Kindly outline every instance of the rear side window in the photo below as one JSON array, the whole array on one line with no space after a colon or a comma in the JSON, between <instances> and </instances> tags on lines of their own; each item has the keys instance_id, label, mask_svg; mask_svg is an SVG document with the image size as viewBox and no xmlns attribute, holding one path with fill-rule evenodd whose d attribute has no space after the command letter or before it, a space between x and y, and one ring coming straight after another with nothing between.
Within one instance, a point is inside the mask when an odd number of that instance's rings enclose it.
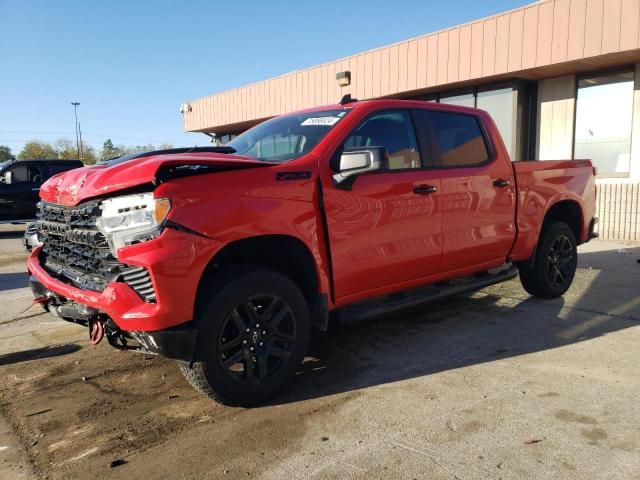
<instances>
[{"instance_id":1,"label":"rear side window","mask_svg":"<svg viewBox=\"0 0 640 480\"><path fill-rule=\"evenodd\" d=\"M431 127L436 149L439 153L441 167L449 167L472 166L481 164L489 159L489 154L485 139L477 117L463 114L423 110L420 115L427 118L427 122Z\"/></svg>"}]
</instances>

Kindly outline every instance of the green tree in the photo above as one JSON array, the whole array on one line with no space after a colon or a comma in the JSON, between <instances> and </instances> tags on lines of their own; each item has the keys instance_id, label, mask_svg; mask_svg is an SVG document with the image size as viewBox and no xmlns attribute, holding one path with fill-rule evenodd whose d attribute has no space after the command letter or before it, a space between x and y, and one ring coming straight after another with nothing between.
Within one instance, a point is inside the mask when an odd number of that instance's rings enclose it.
<instances>
[{"instance_id":1,"label":"green tree","mask_svg":"<svg viewBox=\"0 0 640 480\"><path fill-rule=\"evenodd\" d=\"M11 150L8 146L2 145L0 145L0 162L1 162L12 159L13 157Z\"/></svg>"},{"instance_id":2,"label":"green tree","mask_svg":"<svg viewBox=\"0 0 640 480\"><path fill-rule=\"evenodd\" d=\"M22 151L18 154L18 158L22 160L34 160L53 159L58 158L57 152L54 149L49 143L37 140L33 140L26 143Z\"/></svg>"},{"instance_id":3,"label":"green tree","mask_svg":"<svg viewBox=\"0 0 640 480\"><path fill-rule=\"evenodd\" d=\"M124 155L124 150L120 147L115 147L111 139L109 138L103 143L103 147L101 157L103 160L107 160Z\"/></svg>"},{"instance_id":4,"label":"green tree","mask_svg":"<svg viewBox=\"0 0 640 480\"><path fill-rule=\"evenodd\" d=\"M71 140L62 138L56 141L54 145L55 150L57 155L57 158L67 160L74 160L79 158L77 147Z\"/></svg>"},{"instance_id":5,"label":"green tree","mask_svg":"<svg viewBox=\"0 0 640 480\"><path fill-rule=\"evenodd\" d=\"M128 146L123 146L124 153L127 154L141 153L153 150L155 150L155 147L151 144L146 144L148 145Z\"/></svg>"},{"instance_id":6,"label":"green tree","mask_svg":"<svg viewBox=\"0 0 640 480\"><path fill-rule=\"evenodd\" d=\"M82 160L85 165L92 165L96 163L98 158L93 147L89 145L83 143L82 154Z\"/></svg>"},{"instance_id":7,"label":"green tree","mask_svg":"<svg viewBox=\"0 0 640 480\"><path fill-rule=\"evenodd\" d=\"M77 145L69 139L61 138L55 142L54 147L56 154L56 158L67 160L77 160L78 156ZM87 144L83 143L81 153L81 160L86 164L95 164L97 160L97 156L93 147Z\"/></svg>"}]
</instances>

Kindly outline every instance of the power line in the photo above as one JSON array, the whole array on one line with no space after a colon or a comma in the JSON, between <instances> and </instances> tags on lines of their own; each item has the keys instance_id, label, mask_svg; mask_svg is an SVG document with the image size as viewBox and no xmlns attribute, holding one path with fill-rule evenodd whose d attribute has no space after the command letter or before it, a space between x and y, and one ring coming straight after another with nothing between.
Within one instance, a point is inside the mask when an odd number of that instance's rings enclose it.
<instances>
[{"instance_id":1,"label":"power line","mask_svg":"<svg viewBox=\"0 0 640 480\"><path fill-rule=\"evenodd\" d=\"M140 142L170 142L177 143L190 141L186 138L180 139L168 139L164 137L132 137L108 134L92 132L82 132L83 137L91 136L92 137L119 139ZM12 138L11 141L24 141L33 140L36 135L72 135L74 132L22 132L0 131L0 134L16 134L25 135L18 138ZM198 132L192 132L194 137ZM189 136L193 136L190 133Z\"/></svg>"},{"instance_id":2,"label":"power line","mask_svg":"<svg viewBox=\"0 0 640 480\"><path fill-rule=\"evenodd\" d=\"M171 131L160 130L146 129L135 127L135 131L139 132L154 133L162 135L167 134L171 134L175 133L175 130ZM116 131L119 130L130 130L121 126L101 125L101 127L111 129ZM21 133L30 133L30 130L0 130L0 132ZM40 125L61 125L66 124L66 122L41 122ZM38 122L32 122L31 124L38 125ZM58 133L57 131L52 133ZM50 133L48 132L42 132L45 133Z\"/></svg>"}]
</instances>

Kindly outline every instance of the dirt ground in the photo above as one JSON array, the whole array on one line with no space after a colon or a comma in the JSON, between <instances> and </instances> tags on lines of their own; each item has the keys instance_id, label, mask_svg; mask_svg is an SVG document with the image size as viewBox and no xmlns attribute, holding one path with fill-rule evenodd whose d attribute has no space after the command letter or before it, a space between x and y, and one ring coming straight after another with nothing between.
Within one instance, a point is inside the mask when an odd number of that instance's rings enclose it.
<instances>
[{"instance_id":1,"label":"dirt ground","mask_svg":"<svg viewBox=\"0 0 640 480\"><path fill-rule=\"evenodd\" d=\"M330 334L314 337L308 357L294 384L268 406L250 409L224 407L203 398L190 388L171 360L113 350L105 343L91 347L84 328L70 325L30 305L18 228L0 229L0 412L7 429L0 428L0 478L66 479L245 478L463 479L496 478L640 478L640 379L637 373L640 327L640 246L598 241L581 247L580 269L574 286L563 299L544 301L529 298L516 280L392 318L335 328Z\"/></svg>"}]
</instances>

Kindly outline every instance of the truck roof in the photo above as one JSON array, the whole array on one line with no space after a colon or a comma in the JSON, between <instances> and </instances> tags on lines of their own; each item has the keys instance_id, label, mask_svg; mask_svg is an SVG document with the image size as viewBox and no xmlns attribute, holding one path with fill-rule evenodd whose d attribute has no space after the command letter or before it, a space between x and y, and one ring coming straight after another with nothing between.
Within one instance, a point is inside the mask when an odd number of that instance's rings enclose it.
<instances>
[{"instance_id":1,"label":"truck roof","mask_svg":"<svg viewBox=\"0 0 640 480\"><path fill-rule=\"evenodd\" d=\"M396 99L383 99L360 100L348 98L346 102L344 96L342 102L335 104L312 107L288 113L282 115L293 115L301 113L319 111L330 110L344 108L361 108L365 106L395 107L400 108L423 107L427 105L435 110L449 111L453 112L472 113L476 114L484 110L475 108L424 100Z\"/></svg>"}]
</instances>

